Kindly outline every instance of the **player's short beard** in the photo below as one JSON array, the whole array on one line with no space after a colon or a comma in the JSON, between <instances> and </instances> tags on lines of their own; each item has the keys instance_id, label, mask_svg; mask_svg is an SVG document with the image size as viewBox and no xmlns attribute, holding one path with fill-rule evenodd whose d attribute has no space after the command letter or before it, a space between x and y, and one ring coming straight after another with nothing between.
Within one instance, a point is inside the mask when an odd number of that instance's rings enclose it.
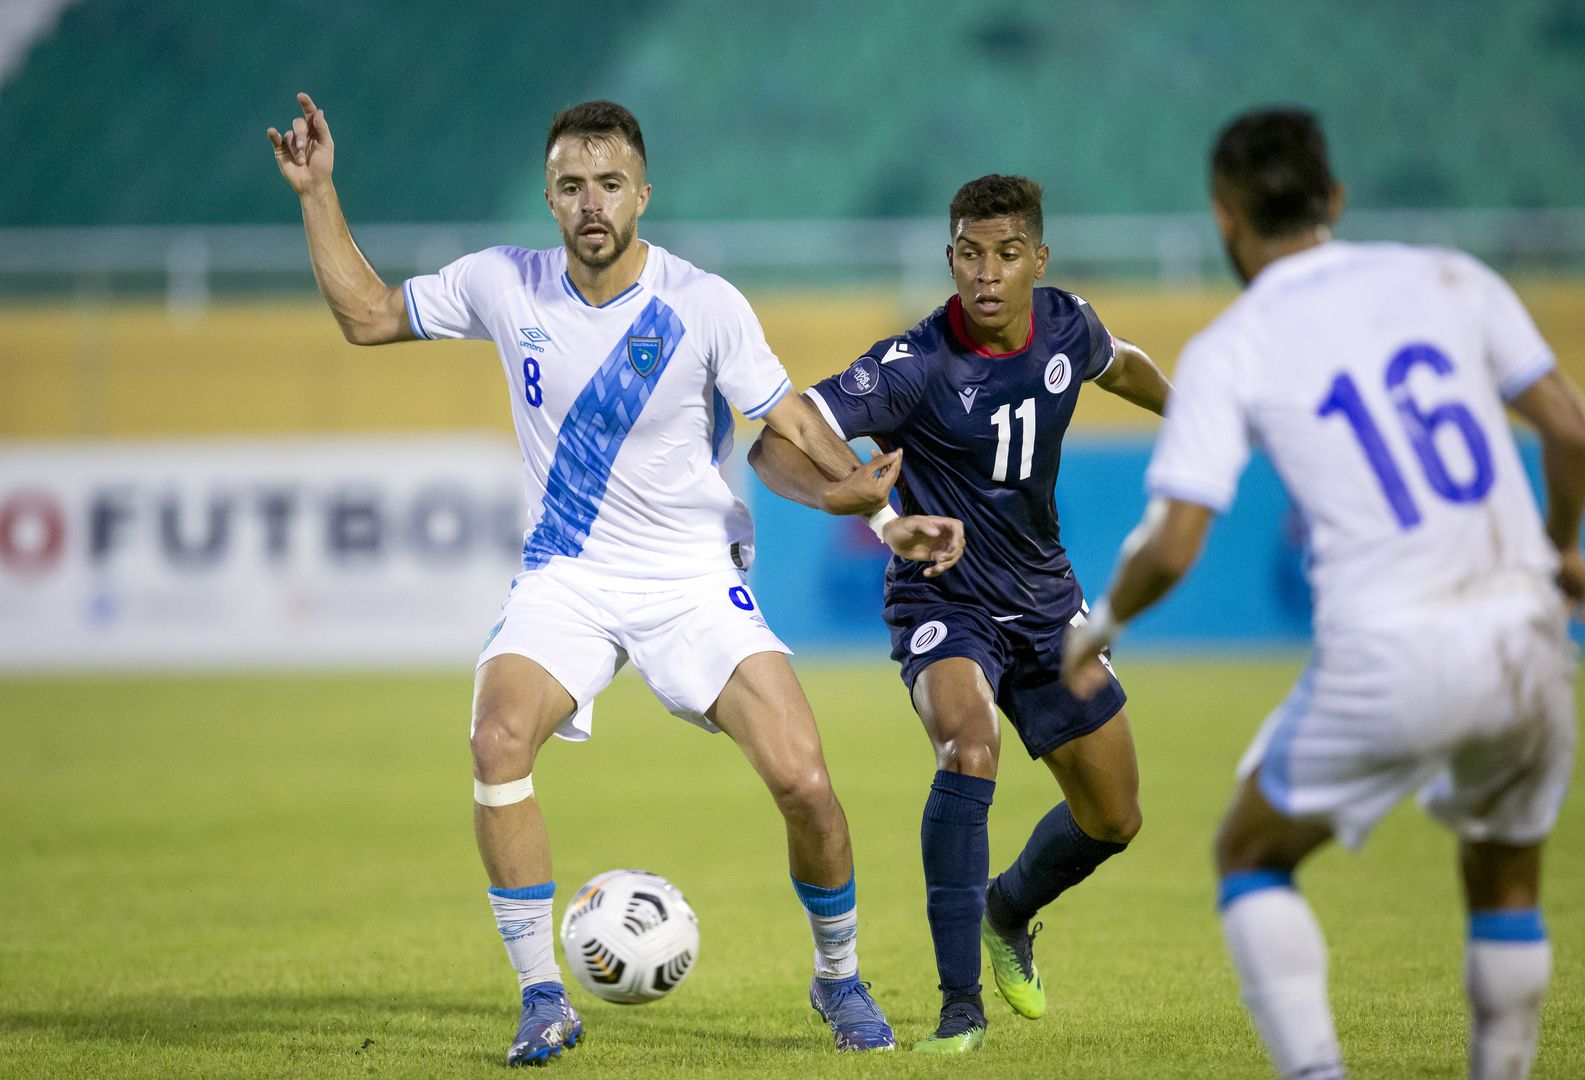
<instances>
[{"instance_id":1,"label":"player's short beard","mask_svg":"<svg viewBox=\"0 0 1585 1080\"><path fill-rule=\"evenodd\" d=\"M612 246L610 254L591 258L582 255L576 243L577 235L563 228L562 233L567 250L587 268L593 270L602 270L610 266L622 256L636 238L637 215L634 215L624 228L611 228Z\"/></svg>"}]
</instances>

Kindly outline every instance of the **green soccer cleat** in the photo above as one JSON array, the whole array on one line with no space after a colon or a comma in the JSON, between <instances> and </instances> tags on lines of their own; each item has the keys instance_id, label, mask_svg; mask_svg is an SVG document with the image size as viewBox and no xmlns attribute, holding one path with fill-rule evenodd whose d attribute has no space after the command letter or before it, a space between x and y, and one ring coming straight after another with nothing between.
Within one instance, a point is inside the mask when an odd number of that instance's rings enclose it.
<instances>
[{"instance_id":1,"label":"green soccer cleat","mask_svg":"<svg viewBox=\"0 0 1585 1080\"><path fill-rule=\"evenodd\" d=\"M989 954L994 979L998 992L1015 1012L1028 1019L1038 1019L1045 1011L1046 1001L1042 983L1033 960L1033 938L1042 928L1041 924L1036 924L1033 930L1024 929L1008 938L994 927L987 912L982 916L981 937Z\"/></svg>"},{"instance_id":2,"label":"green soccer cleat","mask_svg":"<svg viewBox=\"0 0 1585 1080\"><path fill-rule=\"evenodd\" d=\"M916 1052L943 1054L967 1053L979 1049L985 1041L986 1025L983 1009L977 999L958 999L943 1005L937 1030L928 1038L915 1042L911 1048Z\"/></svg>"}]
</instances>

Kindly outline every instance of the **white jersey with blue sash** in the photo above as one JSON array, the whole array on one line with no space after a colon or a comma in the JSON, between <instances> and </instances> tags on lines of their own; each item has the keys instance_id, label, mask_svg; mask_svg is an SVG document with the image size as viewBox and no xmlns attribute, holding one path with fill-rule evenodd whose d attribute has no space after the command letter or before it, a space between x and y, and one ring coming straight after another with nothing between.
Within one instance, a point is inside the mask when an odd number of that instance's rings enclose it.
<instances>
[{"instance_id":1,"label":"white jersey with blue sash","mask_svg":"<svg viewBox=\"0 0 1585 1080\"><path fill-rule=\"evenodd\" d=\"M748 303L730 284L650 244L644 268L633 287L599 307L587 303L566 273L566 251L497 247L465 256L435 274L415 277L403 285L413 333L424 339L462 338L495 340L507 376L530 516L522 557L525 570L569 560L603 575L636 581L693 577L751 563L753 527L745 507L731 492L717 466L731 450L733 423L729 402L751 419L765 415L791 388Z\"/></svg>"}]
</instances>

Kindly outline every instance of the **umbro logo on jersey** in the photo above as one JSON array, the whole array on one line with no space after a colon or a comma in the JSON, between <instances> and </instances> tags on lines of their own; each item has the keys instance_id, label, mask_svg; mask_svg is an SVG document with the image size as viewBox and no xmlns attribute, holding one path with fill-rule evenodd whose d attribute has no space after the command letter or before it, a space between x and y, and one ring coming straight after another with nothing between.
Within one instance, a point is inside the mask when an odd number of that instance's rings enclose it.
<instances>
[{"instance_id":1,"label":"umbro logo on jersey","mask_svg":"<svg viewBox=\"0 0 1585 1080\"><path fill-rule=\"evenodd\" d=\"M965 387L958 392L960 398L964 406L966 413L971 412L974 401L977 394L977 387Z\"/></svg>"},{"instance_id":2,"label":"umbro logo on jersey","mask_svg":"<svg viewBox=\"0 0 1585 1080\"><path fill-rule=\"evenodd\" d=\"M635 371L642 377L646 378L653 373L659 362L664 339L656 337L628 337L627 342L628 357Z\"/></svg>"},{"instance_id":3,"label":"umbro logo on jersey","mask_svg":"<svg viewBox=\"0 0 1585 1080\"><path fill-rule=\"evenodd\" d=\"M905 342L895 340L881 359L882 365L898 359L912 356L909 345Z\"/></svg>"},{"instance_id":4,"label":"umbro logo on jersey","mask_svg":"<svg viewBox=\"0 0 1585 1080\"><path fill-rule=\"evenodd\" d=\"M519 327L520 336L519 347L538 352L544 352L543 345L551 342L549 335L539 327Z\"/></svg>"}]
</instances>

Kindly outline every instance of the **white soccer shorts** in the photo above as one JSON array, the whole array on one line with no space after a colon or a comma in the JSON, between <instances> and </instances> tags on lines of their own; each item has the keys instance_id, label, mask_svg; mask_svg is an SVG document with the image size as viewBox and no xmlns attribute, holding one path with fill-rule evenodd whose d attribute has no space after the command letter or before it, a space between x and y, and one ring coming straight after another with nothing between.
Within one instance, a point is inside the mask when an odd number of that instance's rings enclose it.
<instances>
[{"instance_id":1,"label":"white soccer shorts","mask_svg":"<svg viewBox=\"0 0 1585 1080\"><path fill-rule=\"evenodd\" d=\"M1575 743L1573 682L1576 659L1560 595L1549 581L1511 574L1453 599L1386 616L1371 627L1321 635L1313 662L1283 704L1268 717L1239 766L1240 780L1258 769L1261 791L1273 806L1291 818L1325 822L1344 846L1357 849L1377 822L1404 796L1417 791L1426 810L1466 839L1524 845L1541 841L1555 824L1571 772Z\"/></svg>"},{"instance_id":2,"label":"white soccer shorts","mask_svg":"<svg viewBox=\"0 0 1585 1080\"><path fill-rule=\"evenodd\" d=\"M567 563L555 564L517 575L477 661L479 665L502 653L520 654L539 663L576 701L576 711L555 733L566 740L581 741L591 737L593 701L629 658L655 696L673 714L712 732L720 730L705 717L741 661L759 652L792 652L768 627L743 575L734 569L676 581L648 583L638 592L630 580L617 581Z\"/></svg>"}]
</instances>

